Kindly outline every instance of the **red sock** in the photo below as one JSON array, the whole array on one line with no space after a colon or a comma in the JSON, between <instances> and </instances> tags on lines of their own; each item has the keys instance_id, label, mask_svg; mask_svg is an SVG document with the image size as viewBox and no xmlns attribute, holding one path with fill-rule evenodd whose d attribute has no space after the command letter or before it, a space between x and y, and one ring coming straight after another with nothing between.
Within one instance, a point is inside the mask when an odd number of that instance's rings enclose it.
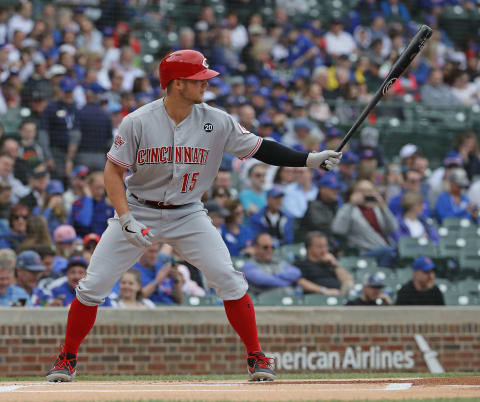
<instances>
[{"instance_id":1,"label":"red sock","mask_svg":"<svg viewBox=\"0 0 480 402\"><path fill-rule=\"evenodd\" d=\"M74 301L71 304L68 315L66 333L63 352L77 354L79 348L82 342L89 333L95 322L98 306L87 306L83 304L75 297Z\"/></svg>"},{"instance_id":2,"label":"red sock","mask_svg":"<svg viewBox=\"0 0 480 402\"><path fill-rule=\"evenodd\" d=\"M258 338L254 307L254 306L247 292L241 299L235 300L224 300L224 305L227 317L231 325L240 337L249 353L261 350Z\"/></svg>"}]
</instances>

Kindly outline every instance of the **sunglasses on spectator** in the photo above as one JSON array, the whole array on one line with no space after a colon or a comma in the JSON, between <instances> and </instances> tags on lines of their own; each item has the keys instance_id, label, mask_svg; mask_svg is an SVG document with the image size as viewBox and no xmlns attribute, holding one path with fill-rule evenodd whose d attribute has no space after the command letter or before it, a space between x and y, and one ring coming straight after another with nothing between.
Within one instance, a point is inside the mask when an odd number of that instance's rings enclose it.
<instances>
[{"instance_id":1,"label":"sunglasses on spectator","mask_svg":"<svg viewBox=\"0 0 480 402\"><path fill-rule=\"evenodd\" d=\"M12 215L12 219L15 220L22 219L26 220L28 217L28 215Z\"/></svg>"}]
</instances>

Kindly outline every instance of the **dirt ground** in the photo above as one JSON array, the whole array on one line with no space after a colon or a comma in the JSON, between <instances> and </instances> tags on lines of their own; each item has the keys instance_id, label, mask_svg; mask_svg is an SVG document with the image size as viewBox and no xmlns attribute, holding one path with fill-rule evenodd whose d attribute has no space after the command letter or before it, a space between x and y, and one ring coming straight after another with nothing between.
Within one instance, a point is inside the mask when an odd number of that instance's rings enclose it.
<instances>
[{"instance_id":1,"label":"dirt ground","mask_svg":"<svg viewBox=\"0 0 480 402\"><path fill-rule=\"evenodd\" d=\"M433 398L476 397L480 399L480 377L439 378L369 379L335 380L281 380L273 382L217 381L114 381L97 382L81 381L68 383L28 382L0 382L0 401L49 401L137 401L157 399L191 401L195 400L210 401L222 400L241 401L264 401L339 400L364 400L395 399L404 400L422 398Z\"/></svg>"}]
</instances>

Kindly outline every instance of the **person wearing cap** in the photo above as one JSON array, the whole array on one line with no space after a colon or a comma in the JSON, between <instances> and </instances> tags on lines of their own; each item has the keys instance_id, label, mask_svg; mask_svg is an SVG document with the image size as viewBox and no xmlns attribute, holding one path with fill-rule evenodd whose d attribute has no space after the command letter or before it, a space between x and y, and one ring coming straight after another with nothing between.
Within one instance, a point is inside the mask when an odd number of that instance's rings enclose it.
<instances>
[{"instance_id":1,"label":"person wearing cap","mask_svg":"<svg viewBox=\"0 0 480 402\"><path fill-rule=\"evenodd\" d=\"M35 122L29 119L24 119L19 127L20 142L18 147L17 162L22 161L25 169L25 173L29 178L34 168L46 162L45 156L42 148L37 140L37 128Z\"/></svg>"},{"instance_id":2,"label":"person wearing cap","mask_svg":"<svg viewBox=\"0 0 480 402\"><path fill-rule=\"evenodd\" d=\"M0 306L2 307L17 306L30 305L30 296L24 289L16 285L14 276L16 260L16 254L13 250L4 248L5 249L0 249Z\"/></svg>"},{"instance_id":3,"label":"person wearing cap","mask_svg":"<svg viewBox=\"0 0 480 402\"><path fill-rule=\"evenodd\" d=\"M383 306L392 305L393 302L389 295L382 290L385 288L384 276L383 272L379 271L377 272L364 275L362 286L362 295L355 299L349 301L345 304L348 306Z\"/></svg>"},{"instance_id":4,"label":"person wearing cap","mask_svg":"<svg viewBox=\"0 0 480 402\"><path fill-rule=\"evenodd\" d=\"M331 227L333 234L344 237L347 242L348 246L357 249L364 256L371 256L376 258L379 265L383 267L391 266L395 260L396 254L395 243L390 237L398 228L398 224L395 217L391 212L386 203L376 189L372 182L368 180L357 181L346 203L338 210Z\"/></svg>"},{"instance_id":5,"label":"person wearing cap","mask_svg":"<svg viewBox=\"0 0 480 402\"><path fill-rule=\"evenodd\" d=\"M339 183L339 192L342 199L343 199L348 189L352 186L355 181L357 177L357 165L359 161L358 156L354 152L350 151L344 151L342 158L342 163L338 165L338 169L335 173L337 179Z\"/></svg>"},{"instance_id":6,"label":"person wearing cap","mask_svg":"<svg viewBox=\"0 0 480 402\"><path fill-rule=\"evenodd\" d=\"M33 169L32 173L29 178L29 182L28 183L31 190L28 194L20 199L20 203L28 206L32 210L36 207L43 204L44 199L46 194L46 188L50 180L50 176L49 172L43 164L42 164Z\"/></svg>"},{"instance_id":7,"label":"person wearing cap","mask_svg":"<svg viewBox=\"0 0 480 402\"><path fill-rule=\"evenodd\" d=\"M100 236L95 233L91 233L86 235L83 238L83 252L82 254L86 261L89 262L92 255L97 245L100 240Z\"/></svg>"},{"instance_id":8,"label":"person wearing cap","mask_svg":"<svg viewBox=\"0 0 480 402\"><path fill-rule=\"evenodd\" d=\"M93 170L103 170L106 162L106 154L112 141L112 123L110 118L100 105L99 98L106 90L97 83L93 82L84 88L86 97L86 104L78 113L78 123L81 134L81 139L79 143L77 152L74 159L77 164L86 165Z\"/></svg>"},{"instance_id":9,"label":"person wearing cap","mask_svg":"<svg viewBox=\"0 0 480 402\"><path fill-rule=\"evenodd\" d=\"M293 229L293 225L294 217L281 211L284 195L284 191L276 187L274 187L266 192L267 201L267 205L251 216L248 223L254 235L261 233L269 233L279 245L289 244L293 243L294 234Z\"/></svg>"},{"instance_id":10,"label":"person wearing cap","mask_svg":"<svg viewBox=\"0 0 480 402\"><path fill-rule=\"evenodd\" d=\"M413 161L414 157L418 151L418 147L416 145L412 144L406 144L400 149L399 154L399 156L401 160L402 169L406 170L410 168Z\"/></svg>"},{"instance_id":11,"label":"person wearing cap","mask_svg":"<svg viewBox=\"0 0 480 402\"><path fill-rule=\"evenodd\" d=\"M399 289L397 293L396 305L445 305L444 297L441 291L435 283L435 266L432 260L428 257L424 257L422 256L415 259L412 265L413 274L413 278Z\"/></svg>"},{"instance_id":12,"label":"person wearing cap","mask_svg":"<svg viewBox=\"0 0 480 402\"><path fill-rule=\"evenodd\" d=\"M295 146L302 146L305 139L311 134L314 129L314 125L308 118L304 117L298 117L293 122L293 131L289 131L282 137L282 141L287 145L294 147Z\"/></svg>"},{"instance_id":13,"label":"person wearing cap","mask_svg":"<svg viewBox=\"0 0 480 402\"><path fill-rule=\"evenodd\" d=\"M65 276L59 278L51 283L47 288L45 293L46 301L45 305L57 307L69 306L75 297L75 288L77 287L80 280L85 277L88 265L87 261L81 257L71 257L68 261L67 265L64 271ZM100 306L107 307L111 307L110 297L106 297L104 303Z\"/></svg>"},{"instance_id":14,"label":"person wearing cap","mask_svg":"<svg viewBox=\"0 0 480 402\"><path fill-rule=\"evenodd\" d=\"M78 127L78 116L73 96L73 91L77 85L76 81L68 77L63 77L59 83L60 93L59 99L50 103L45 110L40 123L39 132L39 137L44 136L48 141L54 163L54 177L62 180L71 176L71 172L73 168L73 158L77 149L81 134Z\"/></svg>"},{"instance_id":15,"label":"person wearing cap","mask_svg":"<svg viewBox=\"0 0 480 402\"><path fill-rule=\"evenodd\" d=\"M359 155L358 173L358 177L364 179L369 180L378 185L383 181L383 177L382 173L378 169L378 160L373 150L369 149L364 149Z\"/></svg>"},{"instance_id":16,"label":"person wearing cap","mask_svg":"<svg viewBox=\"0 0 480 402\"><path fill-rule=\"evenodd\" d=\"M427 182L429 190L428 194L428 198L430 205L435 206L438 198L440 194L449 189L448 179L450 172L457 168L463 168L463 160L461 156L457 151L451 150L446 153L443 160L443 166L439 167L432 172L428 178Z\"/></svg>"},{"instance_id":17,"label":"person wearing cap","mask_svg":"<svg viewBox=\"0 0 480 402\"><path fill-rule=\"evenodd\" d=\"M353 38L351 34L345 31L343 21L338 18L333 18L330 23L330 26L328 31L325 35L326 52L330 55L336 57L343 55L349 55L355 51L357 47Z\"/></svg>"},{"instance_id":18,"label":"person wearing cap","mask_svg":"<svg viewBox=\"0 0 480 402\"><path fill-rule=\"evenodd\" d=\"M45 269L40 258L39 254L32 250L28 250L18 254L16 265L16 285L25 290L28 295L31 296L41 277Z\"/></svg>"},{"instance_id":19,"label":"person wearing cap","mask_svg":"<svg viewBox=\"0 0 480 402\"><path fill-rule=\"evenodd\" d=\"M385 163L385 158L383 149L379 146L379 130L375 127L370 126L366 126L361 130L360 134L360 138L358 146L355 150L356 154L362 154L363 150L368 149L372 150L376 157L378 162L378 167L383 167Z\"/></svg>"},{"instance_id":20,"label":"person wearing cap","mask_svg":"<svg viewBox=\"0 0 480 402\"><path fill-rule=\"evenodd\" d=\"M337 242L331 233L330 227L339 207L339 197L340 183L333 172L328 172L315 182L318 189L317 197L308 203L308 207L301 221L300 230L302 237L306 234L306 232L318 230L326 234L330 244L335 247Z\"/></svg>"},{"instance_id":21,"label":"person wearing cap","mask_svg":"<svg viewBox=\"0 0 480 402\"><path fill-rule=\"evenodd\" d=\"M295 261L295 265L301 270L302 275L298 282L305 293L318 293L328 295L333 295L346 294L353 285L353 278L341 265L333 254L329 250L329 245L327 237L324 233L317 231L308 232L305 239L306 257Z\"/></svg>"},{"instance_id":22,"label":"person wearing cap","mask_svg":"<svg viewBox=\"0 0 480 402\"><path fill-rule=\"evenodd\" d=\"M437 220L441 224L445 218L465 218L477 222L478 210L470 201L465 192L468 188L470 184L466 172L463 168L456 168L451 171L448 176L449 190L442 193L438 198L435 208L435 212Z\"/></svg>"},{"instance_id":23,"label":"person wearing cap","mask_svg":"<svg viewBox=\"0 0 480 402\"><path fill-rule=\"evenodd\" d=\"M283 188L284 198L282 205L282 211L296 218L302 218L307 210L308 203L316 199L318 191L317 187L313 185L313 180L314 174L313 170L306 167L298 167L294 169L294 175L295 177L294 182L288 185Z\"/></svg>"},{"instance_id":24,"label":"person wearing cap","mask_svg":"<svg viewBox=\"0 0 480 402\"><path fill-rule=\"evenodd\" d=\"M207 211L207 215L209 216L214 227L221 233L221 227L225 222L225 218L229 216L229 211L222 207L220 205L216 200L212 199L205 202L204 207Z\"/></svg>"},{"instance_id":25,"label":"person wearing cap","mask_svg":"<svg viewBox=\"0 0 480 402\"><path fill-rule=\"evenodd\" d=\"M403 179L402 189L400 193L389 201L388 205L393 214L397 216L401 216L405 212L402 208L402 202L404 195L408 192L412 192L416 193L421 197L422 201L422 209L419 218L425 220L431 217L432 213L428 200L423 199L420 191L421 189L421 180L422 178L420 173L410 168L403 173Z\"/></svg>"},{"instance_id":26,"label":"person wearing cap","mask_svg":"<svg viewBox=\"0 0 480 402\"><path fill-rule=\"evenodd\" d=\"M79 236L83 236L90 233L96 233L100 236L106 229L108 219L112 218L114 214L114 207L107 201L105 189L104 176L103 172L99 171L91 172L83 186L84 196L76 200L73 204L71 212L69 217L69 221L74 227Z\"/></svg>"},{"instance_id":27,"label":"person wearing cap","mask_svg":"<svg viewBox=\"0 0 480 402\"><path fill-rule=\"evenodd\" d=\"M465 131L459 133L455 139L454 148L459 154L463 161L463 167L466 171L469 180L473 180L474 176L480 175L480 157L477 135L472 131Z\"/></svg>"},{"instance_id":28,"label":"person wearing cap","mask_svg":"<svg viewBox=\"0 0 480 402\"><path fill-rule=\"evenodd\" d=\"M77 234L74 228L70 225L65 224L57 227L53 233L53 240L55 244L56 257L70 258L74 251L74 247L73 243L77 238Z\"/></svg>"},{"instance_id":29,"label":"person wearing cap","mask_svg":"<svg viewBox=\"0 0 480 402\"><path fill-rule=\"evenodd\" d=\"M253 241L253 254L252 258L246 261L242 268L242 270L248 282L250 291L254 294L264 294L268 292L275 292L281 290L282 293L289 292L293 295L298 280L301 276L301 272L297 267L286 262L274 256L275 241L270 234L262 232L256 235Z\"/></svg>"},{"instance_id":30,"label":"person wearing cap","mask_svg":"<svg viewBox=\"0 0 480 402\"><path fill-rule=\"evenodd\" d=\"M84 165L78 165L73 168L70 183L70 185L67 191L65 191L63 195L64 207L66 211L71 211L74 202L81 197L85 196L85 189L87 177L89 173L89 168Z\"/></svg>"},{"instance_id":31,"label":"person wearing cap","mask_svg":"<svg viewBox=\"0 0 480 402\"><path fill-rule=\"evenodd\" d=\"M31 213L39 215L44 217L48 224L49 233L53 234L56 228L66 222L67 212L64 208L62 195L64 191L64 187L61 181L53 179L47 184L42 202L33 209Z\"/></svg>"}]
</instances>

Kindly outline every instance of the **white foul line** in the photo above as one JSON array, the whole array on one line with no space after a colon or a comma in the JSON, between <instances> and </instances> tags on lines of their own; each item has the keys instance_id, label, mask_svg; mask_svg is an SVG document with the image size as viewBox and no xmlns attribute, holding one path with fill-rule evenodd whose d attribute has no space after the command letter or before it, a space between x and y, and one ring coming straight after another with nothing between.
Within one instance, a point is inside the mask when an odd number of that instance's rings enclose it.
<instances>
[{"instance_id":1,"label":"white foul line","mask_svg":"<svg viewBox=\"0 0 480 402\"><path fill-rule=\"evenodd\" d=\"M388 384L385 388L385 390L405 390L410 389L413 384L411 383L390 383L392 384Z\"/></svg>"},{"instance_id":2,"label":"white foul line","mask_svg":"<svg viewBox=\"0 0 480 402\"><path fill-rule=\"evenodd\" d=\"M0 386L0 393L5 392L10 392L14 391L23 387L24 386Z\"/></svg>"}]
</instances>

